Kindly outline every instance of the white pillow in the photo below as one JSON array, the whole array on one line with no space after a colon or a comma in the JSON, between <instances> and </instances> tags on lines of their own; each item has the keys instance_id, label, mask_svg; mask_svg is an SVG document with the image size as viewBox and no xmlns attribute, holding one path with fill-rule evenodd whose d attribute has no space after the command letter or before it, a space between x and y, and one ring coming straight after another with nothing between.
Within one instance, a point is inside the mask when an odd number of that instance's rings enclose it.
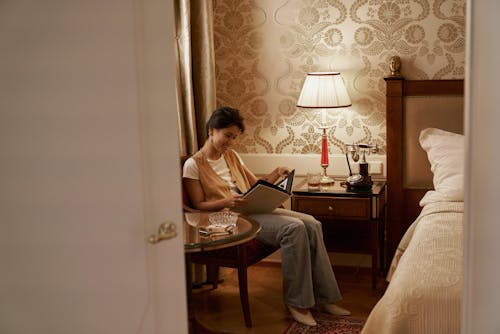
<instances>
[{"instance_id":1,"label":"white pillow","mask_svg":"<svg viewBox=\"0 0 500 334\"><path fill-rule=\"evenodd\" d=\"M421 131L419 139L421 147L426 151L431 167L433 174L433 178L434 190L427 192L420 202L421 207L431 202L444 201L463 201L464 195L464 160L465 156L464 149L465 142L464 135L454 133L435 128L428 128Z\"/></svg>"}]
</instances>

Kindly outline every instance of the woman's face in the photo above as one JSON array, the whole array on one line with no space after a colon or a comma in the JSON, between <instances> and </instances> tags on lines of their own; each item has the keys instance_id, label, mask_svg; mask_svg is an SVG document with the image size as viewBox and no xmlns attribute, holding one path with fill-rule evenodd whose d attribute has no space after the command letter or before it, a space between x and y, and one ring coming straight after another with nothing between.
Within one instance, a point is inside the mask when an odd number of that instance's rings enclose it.
<instances>
[{"instance_id":1,"label":"woman's face","mask_svg":"<svg viewBox=\"0 0 500 334\"><path fill-rule=\"evenodd\" d=\"M230 147L231 147L234 141L241 133L240 128L235 125L229 127L220 129L211 128L210 131L211 139L212 143L218 152L223 153Z\"/></svg>"}]
</instances>

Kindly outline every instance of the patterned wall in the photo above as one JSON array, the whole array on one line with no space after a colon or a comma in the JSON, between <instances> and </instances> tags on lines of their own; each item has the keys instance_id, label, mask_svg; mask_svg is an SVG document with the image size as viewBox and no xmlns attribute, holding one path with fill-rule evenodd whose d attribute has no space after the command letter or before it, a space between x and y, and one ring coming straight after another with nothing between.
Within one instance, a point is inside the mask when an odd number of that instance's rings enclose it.
<instances>
[{"instance_id":1,"label":"patterned wall","mask_svg":"<svg viewBox=\"0 0 500 334\"><path fill-rule=\"evenodd\" d=\"M317 127L317 113L297 108L296 104L306 73L312 71L338 71L342 74L353 104L350 108L330 109L328 117L330 127L328 133L330 154L343 153L345 143L377 143L385 155L385 88L383 77L389 74L388 59L394 55L400 55L403 65L401 74L410 79L447 79L464 77L465 45L465 0L401 0L395 1L373 0L240 0L215 0L214 10L217 98L218 105L229 105L240 109L245 117L247 129L235 148L242 153L289 153L296 154L320 152L320 131Z\"/></svg>"}]
</instances>

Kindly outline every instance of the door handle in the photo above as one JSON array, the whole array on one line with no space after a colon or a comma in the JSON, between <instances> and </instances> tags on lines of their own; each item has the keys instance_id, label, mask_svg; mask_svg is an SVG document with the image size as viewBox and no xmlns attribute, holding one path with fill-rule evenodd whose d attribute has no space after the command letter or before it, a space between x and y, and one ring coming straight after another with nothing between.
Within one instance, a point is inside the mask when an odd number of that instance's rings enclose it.
<instances>
[{"instance_id":1,"label":"door handle","mask_svg":"<svg viewBox=\"0 0 500 334\"><path fill-rule=\"evenodd\" d=\"M173 223L168 221L161 224L158 229L158 233L157 234L153 234L149 237L148 242L152 244L155 244L163 240L166 240L171 239L177 236L176 225Z\"/></svg>"}]
</instances>

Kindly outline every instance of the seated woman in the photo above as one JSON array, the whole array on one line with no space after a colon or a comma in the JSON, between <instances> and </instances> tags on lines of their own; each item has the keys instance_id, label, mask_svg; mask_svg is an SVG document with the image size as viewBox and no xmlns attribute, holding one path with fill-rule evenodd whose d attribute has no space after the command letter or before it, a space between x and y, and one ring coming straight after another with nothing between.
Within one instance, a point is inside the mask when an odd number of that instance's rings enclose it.
<instances>
[{"instance_id":1,"label":"seated woman","mask_svg":"<svg viewBox=\"0 0 500 334\"><path fill-rule=\"evenodd\" d=\"M306 214L279 208L269 214L255 214L248 216L261 225L261 230L257 236L257 240L281 248L284 300L294 319L299 322L314 327L316 322L309 310L316 305L322 310L335 315L350 315L350 312L336 305L341 296L323 240L321 223L311 216ZM230 148L233 143L244 130L243 119L237 109L222 107L214 111L206 125L208 138L201 149L184 163L183 180L189 197L194 208L205 211L217 211L238 206L243 203L242 195L257 181L256 177L245 165L237 153ZM263 179L273 183L290 171L285 167L278 167Z\"/></svg>"}]
</instances>

